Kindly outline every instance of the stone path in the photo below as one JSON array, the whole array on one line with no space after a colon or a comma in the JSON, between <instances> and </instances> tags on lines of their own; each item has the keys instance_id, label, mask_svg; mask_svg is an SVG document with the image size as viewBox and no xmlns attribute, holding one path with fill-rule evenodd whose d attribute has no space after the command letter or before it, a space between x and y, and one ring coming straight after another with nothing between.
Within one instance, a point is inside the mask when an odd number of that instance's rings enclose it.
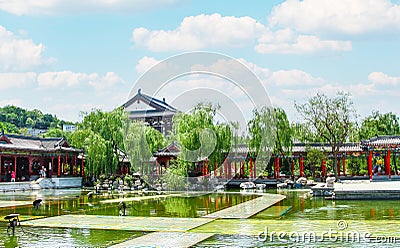
<instances>
[{"instance_id":1,"label":"stone path","mask_svg":"<svg viewBox=\"0 0 400 248\"><path fill-rule=\"evenodd\" d=\"M277 194L266 194L254 199L216 212L203 216L203 218L226 219L246 219L279 202L286 198L285 196Z\"/></svg>"},{"instance_id":2,"label":"stone path","mask_svg":"<svg viewBox=\"0 0 400 248\"><path fill-rule=\"evenodd\" d=\"M20 223L25 226L68 228L77 228L118 230L137 231L147 231L151 232L155 231L178 232L184 232L213 221L213 219L199 218L185 218L143 217L121 216L108 216L86 215L64 215L60 216L52 217L24 222Z\"/></svg>"},{"instance_id":3,"label":"stone path","mask_svg":"<svg viewBox=\"0 0 400 248\"><path fill-rule=\"evenodd\" d=\"M174 197L180 196L183 194L169 194L165 195L157 195L145 196L141 196L125 198L112 199L100 201L100 203L118 203L122 201L122 202L139 201L151 199L157 199L161 198Z\"/></svg>"}]
</instances>

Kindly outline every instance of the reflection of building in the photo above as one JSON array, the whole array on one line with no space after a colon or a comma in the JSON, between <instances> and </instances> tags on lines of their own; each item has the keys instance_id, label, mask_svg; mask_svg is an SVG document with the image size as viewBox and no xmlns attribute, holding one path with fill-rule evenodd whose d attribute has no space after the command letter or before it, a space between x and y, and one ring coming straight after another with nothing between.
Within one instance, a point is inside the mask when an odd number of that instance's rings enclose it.
<instances>
[{"instance_id":1,"label":"reflection of building","mask_svg":"<svg viewBox=\"0 0 400 248\"><path fill-rule=\"evenodd\" d=\"M79 155L84 151L71 147L67 141L63 138L43 138L1 133L0 136L0 181L10 181L10 174L12 171L16 171L16 181L27 181L39 177L39 173L42 168L46 168L46 177L63 176L79 176L83 174L83 169L84 163Z\"/></svg>"},{"instance_id":2,"label":"reflection of building","mask_svg":"<svg viewBox=\"0 0 400 248\"><path fill-rule=\"evenodd\" d=\"M166 103L165 99L159 100L150 96L141 93L141 90L139 89L137 94L125 103L123 106L125 110L129 112L129 116L131 120L139 120L144 122L159 131L165 135L172 129L172 117L176 114L177 110L173 107Z\"/></svg>"}]
</instances>

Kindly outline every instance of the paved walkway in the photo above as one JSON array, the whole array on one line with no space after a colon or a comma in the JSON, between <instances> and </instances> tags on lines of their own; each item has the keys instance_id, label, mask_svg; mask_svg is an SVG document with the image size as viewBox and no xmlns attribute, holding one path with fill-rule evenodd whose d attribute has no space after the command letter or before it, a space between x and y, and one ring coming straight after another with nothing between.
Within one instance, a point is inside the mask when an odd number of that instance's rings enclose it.
<instances>
[{"instance_id":1,"label":"paved walkway","mask_svg":"<svg viewBox=\"0 0 400 248\"><path fill-rule=\"evenodd\" d=\"M61 216L51 217L47 218L23 222L21 224L26 226L43 227L72 228L77 228L118 230L137 231L147 231L151 232L155 231L178 232L184 232L213 221L213 219L199 218L193 218L147 217L117 216L78 215L63 215Z\"/></svg>"},{"instance_id":2,"label":"paved walkway","mask_svg":"<svg viewBox=\"0 0 400 248\"><path fill-rule=\"evenodd\" d=\"M277 194L266 194L259 197L231 207L222 210L203 216L203 218L226 219L245 219L250 217L260 212L281 201L287 197Z\"/></svg>"},{"instance_id":3,"label":"paved walkway","mask_svg":"<svg viewBox=\"0 0 400 248\"><path fill-rule=\"evenodd\" d=\"M151 199L155 199L171 197L175 197L182 196L182 194L169 194L165 195L157 195L145 196L141 196L125 198L121 198L105 200L100 201L100 203L113 203L126 202L139 201Z\"/></svg>"}]
</instances>

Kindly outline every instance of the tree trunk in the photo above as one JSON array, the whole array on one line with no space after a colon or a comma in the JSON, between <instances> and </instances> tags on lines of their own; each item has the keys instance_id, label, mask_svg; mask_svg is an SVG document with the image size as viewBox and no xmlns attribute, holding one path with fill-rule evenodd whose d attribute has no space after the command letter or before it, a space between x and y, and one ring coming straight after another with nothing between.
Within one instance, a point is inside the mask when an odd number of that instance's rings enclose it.
<instances>
[{"instance_id":1,"label":"tree trunk","mask_svg":"<svg viewBox=\"0 0 400 248\"><path fill-rule=\"evenodd\" d=\"M334 174L337 182L339 179L339 177L337 167L337 160L338 162L337 158L338 160L337 156L338 152L334 149L333 150L333 155L334 159L333 166Z\"/></svg>"}]
</instances>

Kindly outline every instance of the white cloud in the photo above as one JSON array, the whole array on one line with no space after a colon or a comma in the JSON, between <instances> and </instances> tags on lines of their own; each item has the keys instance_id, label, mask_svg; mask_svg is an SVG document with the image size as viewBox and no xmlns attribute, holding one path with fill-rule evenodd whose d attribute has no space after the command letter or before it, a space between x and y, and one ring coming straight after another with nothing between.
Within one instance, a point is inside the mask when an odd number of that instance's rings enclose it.
<instances>
[{"instance_id":1,"label":"white cloud","mask_svg":"<svg viewBox=\"0 0 400 248\"><path fill-rule=\"evenodd\" d=\"M105 76L101 77L97 76L97 74L96 73L96 78L93 80L89 81L89 85L93 86L97 91L103 91L115 86L120 83L122 84L126 82L114 72L107 72Z\"/></svg>"},{"instance_id":2,"label":"white cloud","mask_svg":"<svg viewBox=\"0 0 400 248\"><path fill-rule=\"evenodd\" d=\"M12 105L17 106L21 106L23 101L21 100L23 99L3 99L1 100L0 101L0 106Z\"/></svg>"},{"instance_id":3,"label":"white cloud","mask_svg":"<svg viewBox=\"0 0 400 248\"><path fill-rule=\"evenodd\" d=\"M136 66L136 70L139 74L143 74L144 73L152 67L160 62L160 61L155 59L151 57L144 56L143 58L139 60Z\"/></svg>"},{"instance_id":4,"label":"white cloud","mask_svg":"<svg viewBox=\"0 0 400 248\"><path fill-rule=\"evenodd\" d=\"M368 79L371 82L378 85L390 85L394 86L400 84L400 77L395 77L389 76L382 72L373 72L369 74Z\"/></svg>"},{"instance_id":5,"label":"white cloud","mask_svg":"<svg viewBox=\"0 0 400 248\"><path fill-rule=\"evenodd\" d=\"M68 14L80 13L107 12L127 13L136 12L147 10L157 7L158 8L177 4L183 1L177 0L154 0L150 1L146 0L86 0L84 1L72 0L0 0L0 9L17 15L45 15Z\"/></svg>"},{"instance_id":6,"label":"white cloud","mask_svg":"<svg viewBox=\"0 0 400 248\"><path fill-rule=\"evenodd\" d=\"M105 90L119 83L124 83L123 79L113 72L107 72L105 76L101 76L96 73L87 74L85 73L77 73L69 71L62 71L60 72L47 72L39 74L37 79L39 87L46 88L50 88L61 87L65 86L70 87L86 84L93 86L96 90L100 91Z\"/></svg>"},{"instance_id":7,"label":"white cloud","mask_svg":"<svg viewBox=\"0 0 400 248\"><path fill-rule=\"evenodd\" d=\"M352 51L352 45L350 41L328 40L322 40L315 36L309 35L300 35L291 41L287 40L291 37L286 37L287 42L259 43L255 48L256 52L265 54L270 53L294 54L298 54L313 53L331 51L331 52L340 51ZM265 36L262 40L266 40Z\"/></svg>"},{"instance_id":8,"label":"white cloud","mask_svg":"<svg viewBox=\"0 0 400 248\"><path fill-rule=\"evenodd\" d=\"M322 34L337 33L354 35L374 32L380 32L385 31L393 33L393 29L400 30L400 5L395 4L388 0L338 0L334 1L328 0L287 0L274 8L268 19L271 27L278 27L291 28L297 31L305 33L324 33Z\"/></svg>"},{"instance_id":9,"label":"white cloud","mask_svg":"<svg viewBox=\"0 0 400 248\"><path fill-rule=\"evenodd\" d=\"M308 73L305 72L300 70L295 69L293 70L280 70L272 73L271 77L268 79L273 83L278 86L313 86L322 84L325 82L324 79L314 77Z\"/></svg>"},{"instance_id":10,"label":"white cloud","mask_svg":"<svg viewBox=\"0 0 400 248\"><path fill-rule=\"evenodd\" d=\"M36 82L36 73L32 72L28 72L24 73L0 73L0 88L1 90L13 88L18 88L25 87Z\"/></svg>"},{"instance_id":11,"label":"white cloud","mask_svg":"<svg viewBox=\"0 0 400 248\"><path fill-rule=\"evenodd\" d=\"M136 28L133 32L133 40L136 45L147 47L150 51L185 51L202 49L208 47L216 47L220 48L231 47L236 47L253 44L256 37L260 36L265 30L265 26L254 19L250 17L245 17L223 16L219 14L206 15L202 14L197 16L192 16L184 18L179 27L173 30L148 30L142 27Z\"/></svg>"},{"instance_id":12,"label":"white cloud","mask_svg":"<svg viewBox=\"0 0 400 248\"><path fill-rule=\"evenodd\" d=\"M44 44L35 44L31 39L27 39L21 38L17 36L0 25L0 67L5 71L11 71L29 69L43 64L47 62L43 60L42 55L45 49Z\"/></svg>"}]
</instances>

